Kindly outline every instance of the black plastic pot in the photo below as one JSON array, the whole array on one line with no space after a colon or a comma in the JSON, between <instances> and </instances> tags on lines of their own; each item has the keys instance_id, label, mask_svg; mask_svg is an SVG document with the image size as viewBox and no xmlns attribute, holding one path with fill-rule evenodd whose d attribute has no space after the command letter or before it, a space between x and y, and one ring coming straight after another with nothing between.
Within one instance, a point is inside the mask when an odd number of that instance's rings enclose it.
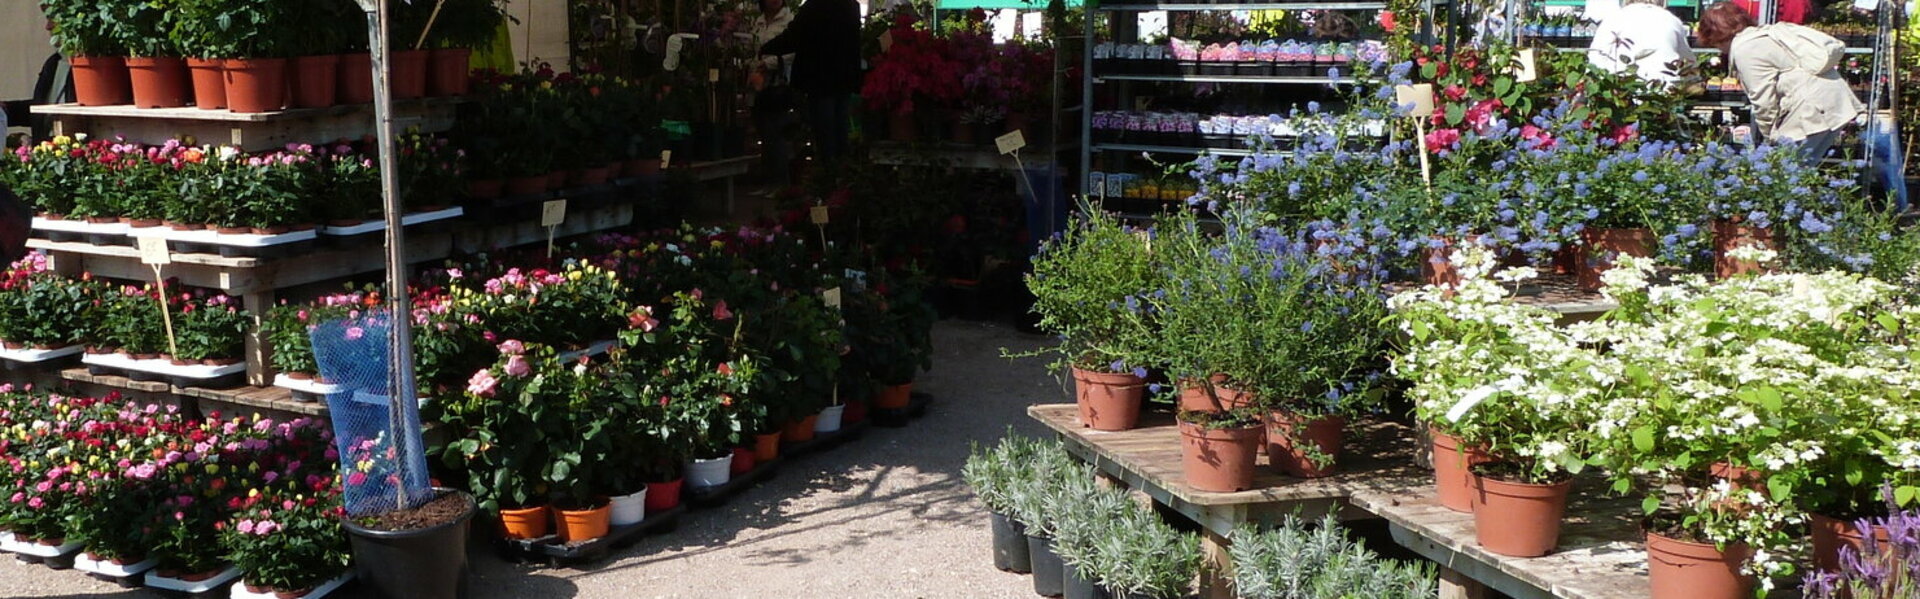
<instances>
[{"instance_id":1,"label":"black plastic pot","mask_svg":"<svg viewBox=\"0 0 1920 599\"><path fill-rule=\"evenodd\" d=\"M1051 597L1063 596L1064 590L1065 568L1062 559L1053 551L1050 538L1028 535L1026 539L1032 570L1032 584L1036 595Z\"/></svg>"},{"instance_id":2,"label":"black plastic pot","mask_svg":"<svg viewBox=\"0 0 1920 599\"><path fill-rule=\"evenodd\" d=\"M1064 599L1114 599L1114 596L1101 586L1080 576L1076 567L1064 567Z\"/></svg>"},{"instance_id":3,"label":"black plastic pot","mask_svg":"<svg viewBox=\"0 0 1920 599\"><path fill-rule=\"evenodd\" d=\"M990 527L992 532L994 564L1000 570L1018 573L1031 573L1030 557L1025 536L1025 526L1007 515L990 511Z\"/></svg>"},{"instance_id":4,"label":"black plastic pot","mask_svg":"<svg viewBox=\"0 0 1920 599\"><path fill-rule=\"evenodd\" d=\"M435 488L439 493L456 493L466 499L468 507L465 513L453 521L426 529L406 531L380 531L364 528L349 520L343 523L349 534L355 565L355 577L373 591L374 596L384 599L463 599L469 595L469 571L466 547L470 520L476 511L471 496L453 489Z\"/></svg>"}]
</instances>

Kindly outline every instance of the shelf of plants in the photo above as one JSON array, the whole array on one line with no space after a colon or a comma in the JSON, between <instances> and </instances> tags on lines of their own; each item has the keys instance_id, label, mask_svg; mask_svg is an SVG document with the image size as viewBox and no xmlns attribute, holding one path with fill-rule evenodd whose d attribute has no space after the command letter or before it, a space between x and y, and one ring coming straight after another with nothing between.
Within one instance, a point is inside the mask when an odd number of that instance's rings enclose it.
<instances>
[{"instance_id":1,"label":"shelf of plants","mask_svg":"<svg viewBox=\"0 0 1920 599\"><path fill-rule=\"evenodd\" d=\"M883 50L873 56L861 92L861 106L877 119L864 127L875 138L900 143L937 141L991 149L994 138L1011 130L1024 131L1030 144L1039 145L1054 110L1052 97L1056 65L1053 41L1037 37L1016 39L996 45L990 25L971 13L941 25L938 32L928 30L911 11L895 11L891 16L872 19L868 28L878 28L888 36Z\"/></svg>"}]
</instances>

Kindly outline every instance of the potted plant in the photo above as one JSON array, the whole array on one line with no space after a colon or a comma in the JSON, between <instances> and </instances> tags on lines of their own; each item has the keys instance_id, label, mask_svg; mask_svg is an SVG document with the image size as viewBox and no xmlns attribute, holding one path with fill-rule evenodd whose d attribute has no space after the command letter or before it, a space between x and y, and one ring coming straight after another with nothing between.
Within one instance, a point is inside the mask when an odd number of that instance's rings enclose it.
<instances>
[{"instance_id":1,"label":"potted plant","mask_svg":"<svg viewBox=\"0 0 1920 599\"><path fill-rule=\"evenodd\" d=\"M1127 230L1117 219L1083 205L1083 217L1058 238L1047 241L1033 261L1033 273L1026 277L1026 286L1035 297L1033 311L1040 316L1039 328L1063 339L1058 350L1073 378L1082 424L1097 430L1127 430L1136 427L1146 386L1144 367L1128 365L1149 363L1144 357L1152 342L1153 319L1142 307L1139 295L1148 291L1155 281L1151 254L1145 233Z\"/></svg>"},{"instance_id":2,"label":"potted plant","mask_svg":"<svg viewBox=\"0 0 1920 599\"><path fill-rule=\"evenodd\" d=\"M1034 590L1037 595L1057 596L1062 594L1065 579L1064 563L1052 545L1066 512L1093 491L1095 484L1089 467L1078 462L1064 451L1043 450L1036 453L1007 489L1006 495L1014 516L1024 527Z\"/></svg>"},{"instance_id":3,"label":"potted plant","mask_svg":"<svg viewBox=\"0 0 1920 599\"><path fill-rule=\"evenodd\" d=\"M238 363L245 350L245 338L253 318L246 312L238 308L236 299L222 294L215 294L197 298L182 298L179 316L176 323L176 352L173 359L178 363L206 363L210 365L226 365Z\"/></svg>"},{"instance_id":4,"label":"potted plant","mask_svg":"<svg viewBox=\"0 0 1920 599\"><path fill-rule=\"evenodd\" d=\"M364 40L365 19L357 4L350 2L310 2L290 6L280 17L303 26L300 35L290 39L284 52L288 57L287 65L289 89L288 106L294 108L322 108L334 105L337 101L343 51L355 40Z\"/></svg>"},{"instance_id":5,"label":"potted plant","mask_svg":"<svg viewBox=\"0 0 1920 599\"><path fill-rule=\"evenodd\" d=\"M1375 597L1383 599L1430 599L1438 593L1434 568L1428 564L1383 559L1349 537L1336 517L1327 516L1310 528L1295 515L1289 515L1275 528L1266 531L1244 528L1233 531L1229 553L1233 562L1232 583L1237 595L1246 599L1285 599L1309 592L1345 597Z\"/></svg>"},{"instance_id":6,"label":"potted plant","mask_svg":"<svg viewBox=\"0 0 1920 599\"><path fill-rule=\"evenodd\" d=\"M164 3L126 2L112 18L125 23L117 28L122 37L118 44L128 50L126 65L130 75L133 104L140 108L168 108L184 106L190 98L188 86L189 81L187 65L181 57L181 49L173 37L165 34L176 27L175 18L179 13Z\"/></svg>"},{"instance_id":7,"label":"potted plant","mask_svg":"<svg viewBox=\"0 0 1920 599\"><path fill-rule=\"evenodd\" d=\"M103 299L103 308L94 322L95 327L88 337L103 348L110 348L135 358L152 358L167 348L166 332L158 311L172 308L164 306L157 298L157 292L150 288L124 286L116 292L110 290Z\"/></svg>"},{"instance_id":8,"label":"potted plant","mask_svg":"<svg viewBox=\"0 0 1920 599\"><path fill-rule=\"evenodd\" d=\"M1157 358L1172 377L1198 387L1197 401L1184 399L1177 417L1182 439L1183 467L1188 485L1204 491L1229 492L1251 488L1257 451L1264 435L1264 422L1255 408L1240 402L1241 394L1222 369L1231 362L1231 343L1218 334L1246 315L1235 311L1240 267L1215 257L1215 250L1225 248L1201 230L1193 216L1185 213L1156 229L1155 243L1161 269L1157 288L1141 297L1159 321Z\"/></svg>"},{"instance_id":9,"label":"potted plant","mask_svg":"<svg viewBox=\"0 0 1920 599\"><path fill-rule=\"evenodd\" d=\"M75 100L82 105L95 106L127 104L132 101L130 78L125 59L128 49L120 42L128 37L122 30L131 25L96 2L87 0L43 0L39 5L52 27L51 40L55 47L68 56L73 68ZM134 35L151 35L143 31Z\"/></svg>"},{"instance_id":10,"label":"potted plant","mask_svg":"<svg viewBox=\"0 0 1920 599\"><path fill-rule=\"evenodd\" d=\"M25 259L0 277L0 313L7 321L0 324L0 340L10 345L40 349L61 348L84 341L90 333L94 302L107 295L107 286L85 274L82 279L71 279L45 270L45 257L37 254Z\"/></svg>"},{"instance_id":11,"label":"potted plant","mask_svg":"<svg viewBox=\"0 0 1920 599\"><path fill-rule=\"evenodd\" d=\"M559 408L546 400L546 386L542 386L539 393L529 393L528 386L533 383L531 362L524 356L526 346L515 339L502 342L494 365L473 372L462 396L456 401L443 402L438 420L458 433L455 441L429 449L450 467L469 470L468 485L477 509L499 514L502 536L513 540L546 537L554 520L549 505L550 476L554 465L554 447L546 437L555 427L543 425L539 417ZM506 402L495 398L513 398Z\"/></svg>"},{"instance_id":12,"label":"potted plant","mask_svg":"<svg viewBox=\"0 0 1920 599\"><path fill-rule=\"evenodd\" d=\"M926 283L921 277L908 275L876 284L877 289L886 289L874 297L880 316L866 332L869 336L862 346L877 390L871 407L881 410L896 411L907 409L911 400L912 382L917 373L931 368L932 341L931 329L938 315L924 297Z\"/></svg>"},{"instance_id":13,"label":"potted plant","mask_svg":"<svg viewBox=\"0 0 1920 599\"><path fill-rule=\"evenodd\" d=\"M186 55L185 63L190 73L193 97L196 107L203 110L227 109L227 100L224 67L225 52L232 50L220 38L224 35L218 23L219 16L224 12L226 0L174 0L172 14L173 27L166 33L174 46Z\"/></svg>"},{"instance_id":14,"label":"potted plant","mask_svg":"<svg viewBox=\"0 0 1920 599\"><path fill-rule=\"evenodd\" d=\"M969 456L962 469L962 476L980 501L988 509L995 567L1005 571L1027 574L1031 569L1024 525L1015 518L1014 487L1027 472L1026 468L1042 451L1059 451L1056 446L1012 435L1010 430L1008 435L991 448L982 448L977 443L972 445Z\"/></svg>"},{"instance_id":15,"label":"potted plant","mask_svg":"<svg viewBox=\"0 0 1920 599\"><path fill-rule=\"evenodd\" d=\"M438 21L428 36L432 50L429 59L428 94L435 96L462 96L468 94L469 80L469 61L472 49L483 47L493 40L499 27L507 17L496 0L448 0L441 9Z\"/></svg>"},{"instance_id":16,"label":"potted plant","mask_svg":"<svg viewBox=\"0 0 1920 599\"><path fill-rule=\"evenodd\" d=\"M303 39L305 34L295 34L292 29L298 26L290 18L294 5L266 2L224 3L214 18L214 32L206 38L213 43L207 53L225 57L222 64L229 111L245 113L276 111L287 105L288 93L287 58L293 50L288 40Z\"/></svg>"},{"instance_id":17,"label":"potted plant","mask_svg":"<svg viewBox=\"0 0 1920 599\"><path fill-rule=\"evenodd\" d=\"M308 596L319 587L343 576L350 569L350 545L341 523L342 508L337 496L321 498L300 495L285 497L268 494L252 495L227 524L222 539L230 561L244 572L243 585L256 594L270 594L291 599Z\"/></svg>"}]
</instances>

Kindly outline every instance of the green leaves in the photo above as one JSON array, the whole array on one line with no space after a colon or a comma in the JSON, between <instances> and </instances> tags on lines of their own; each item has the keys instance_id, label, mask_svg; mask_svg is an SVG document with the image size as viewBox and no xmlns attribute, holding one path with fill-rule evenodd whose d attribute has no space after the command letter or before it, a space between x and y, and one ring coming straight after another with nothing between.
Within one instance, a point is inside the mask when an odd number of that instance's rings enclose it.
<instances>
[{"instance_id":1,"label":"green leaves","mask_svg":"<svg viewBox=\"0 0 1920 599\"><path fill-rule=\"evenodd\" d=\"M1651 495L1644 498L1641 505L1643 512L1649 515L1656 513L1661 508L1661 500L1659 496L1655 495Z\"/></svg>"},{"instance_id":2,"label":"green leaves","mask_svg":"<svg viewBox=\"0 0 1920 599\"><path fill-rule=\"evenodd\" d=\"M1920 487L1912 486L1901 486L1894 490L1895 503L1904 508L1912 505L1918 500L1920 500Z\"/></svg>"},{"instance_id":3,"label":"green leaves","mask_svg":"<svg viewBox=\"0 0 1920 599\"><path fill-rule=\"evenodd\" d=\"M1633 445L1636 450L1643 453L1652 452L1654 448L1654 431L1651 426L1639 428L1633 431L1631 436Z\"/></svg>"}]
</instances>

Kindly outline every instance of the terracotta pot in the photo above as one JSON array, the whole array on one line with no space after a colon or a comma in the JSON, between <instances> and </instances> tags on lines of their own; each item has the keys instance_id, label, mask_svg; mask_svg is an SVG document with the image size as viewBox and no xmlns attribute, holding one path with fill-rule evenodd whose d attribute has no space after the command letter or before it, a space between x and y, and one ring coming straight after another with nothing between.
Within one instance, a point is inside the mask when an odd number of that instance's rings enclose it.
<instances>
[{"instance_id":1,"label":"terracotta pot","mask_svg":"<svg viewBox=\"0 0 1920 599\"><path fill-rule=\"evenodd\" d=\"M203 572L189 573L180 575L175 578L181 581L188 582L199 582L208 580L219 574L222 570L216 569Z\"/></svg>"},{"instance_id":2,"label":"terracotta pot","mask_svg":"<svg viewBox=\"0 0 1920 599\"><path fill-rule=\"evenodd\" d=\"M871 407L875 409L896 410L906 409L909 405L911 398L912 382L900 385L883 385L878 388Z\"/></svg>"},{"instance_id":3,"label":"terracotta pot","mask_svg":"<svg viewBox=\"0 0 1920 599\"><path fill-rule=\"evenodd\" d=\"M428 83L428 93L433 96L441 97L466 95L469 91L469 62L471 50L467 48L444 48L431 50L430 61L431 72Z\"/></svg>"},{"instance_id":4,"label":"terracotta pot","mask_svg":"<svg viewBox=\"0 0 1920 599\"><path fill-rule=\"evenodd\" d=\"M1768 492L1765 475L1757 471L1744 467L1736 466L1723 462L1717 462L1711 465L1709 472L1715 478L1728 481L1737 487L1764 493Z\"/></svg>"},{"instance_id":5,"label":"terracotta pot","mask_svg":"<svg viewBox=\"0 0 1920 599\"><path fill-rule=\"evenodd\" d=\"M304 381L312 380L313 376L311 373L301 372L287 372L282 374L293 380Z\"/></svg>"},{"instance_id":6,"label":"terracotta pot","mask_svg":"<svg viewBox=\"0 0 1920 599\"><path fill-rule=\"evenodd\" d=\"M276 590L272 591L276 599L298 599L312 593L313 587L309 588L289 591Z\"/></svg>"},{"instance_id":7,"label":"terracotta pot","mask_svg":"<svg viewBox=\"0 0 1920 599\"><path fill-rule=\"evenodd\" d=\"M606 536L610 529L611 503L603 501L598 507L582 510L557 510L560 521L558 532L562 541L570 542L591 540Z\"/></svg>"},{"instance_id":8,"label":"terracotta pot","mask_svg":"<svg viewBox=\"0 0 1920 599\"><path fill-rule=\"evenodd\" d=\"M430 55L429 50L403 50L390 52L389 73L390 92L393 99L413 99L426 96L428 63Z\"/></svg>"},{"instance_id":9,"label":"terracotta pot","mask_svg":"<svg viewBox=\"0 0 1920 599\"><path fill-rule=\"evenodd\" d=\"M550 190L560 190L566 188L568 181L568 173L563 170L555 170L547 173L547 188Z\"/></svg>"},{"instance_id":10,"label":"terracotta pot","mask_svg":"<svg viewBox=\"0 0 1920 599\"><path fill-rule=\"evenodd\" d=\"M1741 567L1752 552L1746 545L1730 545L1724 553L1714 545L1680 541L1649 532L1647 536L1648 564L1652 599L1744 599L1753 596L1754 578L1741 572Z\"/></svg>"},{"instance_id":11,"label":"terracotta pot","mask_svg":"<svg viewBox=\"0 0 1920 599\"><path fill-rule=\"evenodd\" d=\"M130 76L124 57L101 57L75 56L70 59L76 102L84 106L101 106L129 104L132 100Z\"/></svg>"},{"instance_id":12,"label":"terracotta pot","mask_svg":"<svg viewBox=\"0 0 1920 599\"><path fill-rule=\"evenodd\" d=\"M768 462L779 457L779 444L782 437L782 431L774 431L774 432L756 435L754 442L754 459L763 462Z\"/></svg>"},{"instance_id":13,"label":"terracotta pot","mask_svg":"<svg viewBox=\"0 0 1920 599\"><path fill-rule=\"evenodd\" d=\"M495 199L501 196L504 188L504 181L497 179L486 179L472 180L468 182L468 197L474 199Z\"/></svg>"},{"instance_id":14,"label":"terracotta pot","mask_svg":"<svg viewBox=\"0 0 1920 599\"><path fill-rule=\"evenodd\" d=\"M503 537L510 539L531 539L548 535L551 516L548 506L542 505L518 509L501 509L500 514Z\"/></svg>"},{"instance_id":15,"label":"terracotta pot","mask_svg":"<svg viewBox=\"0 0 1920 599\"><path fill-rule=\"evenodd\" d=\"M1488 477L1474 475L1475 490L1471 494L1477 538L1481 546L1490 552L1513 557L1537 557L1551 553L1556 544L1571 485L1571 479L1551 484L1534 484L1510 482Z\"/></svg>"},{"instance_id":16,"label":"terracotta pot","mask_svg":"<svg viewBox=\"0 0 1920 599\"><path fill-rule=\"evenodd\" d=\"M1075 384L1076 400L1082 425L1096 430L1109 431L1120 431L1129 430L1137 426L1145 389L1145 381L1131 373L1109 373L1084 370L1076 367L1071 370Z\"/></svg>"},{"instance_id":17,"label":"terracotta pot","mask_svg":"<svg viewBox=\"0 0 1920 599\"><path fill-rule=\"evenodd\" d=\"M1437 495L1442 505L1455 511L1472 512L1472 476L1468 469L1472 466L1491 461L1491 456L1478 446L1462 450L1458 439L1430 427L1429 432L1432 439L1432 464L1436 477Z\"/></svg>"},{"instance_id":18,"label":"terracotta pot","mask_svg":"<svg viewBox=\"0 0 1920 599\"><path fill-rule=\"evenodd\" d=\"M807 417L789 422L784 425L781 434L783 440L792 443L811 441L815 438L815 426L819 415L815 414Z\"/></svg>"},{"instance_id":19,"label":"terracotta pot","mask_svg":"<svg viewBox=\"0 0 1920 599\"><path fill-rule=\"evenodd\" d=\"M665 482L646 482L646 489L645 512L651 514L673 509L679 505L684 479L676 479Z\"/></svg>"},{"instance_id":20,"label":"terracotta pot","mask_svg":"<svg viewBox=\"0 0 1920 599\"><path fill-rule=\"evenodd\" d=\"M1841 570L1840 551L1841 547L1851 547L1857 553L1863 549L1866 537L1855 522L1833 518L1816 513L1810 515L1811 543L1815 568L1822 571L1835 572ZM1891 541L1886 527L1877 525L1872 528L1875 540L1883 544Z\"/></svg>"},{"instance_id":21,"label":"terracotta pot","mask_svg":"<svg viewBox=\"0 0 1920 599\"><path fill-rule=\"evenodd\" d=\"M10 350L18 350L23 349L27 346L24 343L11 341L0 341L0 347Z\"/></svg>"},{"instance_id":22,"label":"terracotta pot","mask_svg":"<svg viewBox=\"0 0 1920 599\"><path fill-rule=\"evenodd\" d=\"M163 222L159 219L134 218L127 221L130 226L134 228L153 228L162 226Z\"/></svg>"},{"instance_id":23,"label":"terracotta pot","mask_svg":"<svg viewBox=\"0 0 1920 599\"><path fill-rule=\"evenodd\" d=\"M623 170L627 176L647 176L656 175L660 172L661 164L659 159L655 158L649 159L631 159L626 162Z\"/></svg>"},{"instance_id":24,"label":"terracotta pot","mask_svg":"<svg viewBox=\"0 0 1920 599\"><path fill-rule=\"evenodd\" d=\"M536 176L520 177L504 180L504 195L513 196L535 195L547 192L548 186L548 178L545 174Z\"/></svg>"},{"instance_id":25,"label":"terracotta pot","mask_svg":"<svg viewBox=\"0 0 1920 599\"><path fill-rule=\"evenodd\" d=\"M1775 247L1770 229L1745 225L1729 220L1716 220L1713 224L1714 262L1716 277L1723 279L1746 274L1758 274L1767 271L1758 262L1733 258L1727 253L1741 247L1754 246L1764 249L1771 249Z\"/></svg>"},{"instance_id":26,"label":"terracotta pot","mask_svg":"<svg viewBox=\"0 0 1920 599\"><path fill-rule=\"evenodd\" d=\"M591 167L577 171L577 178L573 179L576 185L595 185L604 184L610 177L610 169L607 165L606 166Z\"/></svg>"},{"instance_id":27,"label":"terracotta pot","mask_svg":"<svg viewBox=\"0 0 1920 599\"><path fill-rule=\"evenodd\" d=\"M890 111L888 115L888 122L889 140L897 142L914 142L917 138L917 124L913 113L909 112Z\"/></svg>"},{"instance_id":28,"label":"terracotta pot","mask_svg":"<svg viewBox=\"0 0 1920 599\"><path fill-rule=\"evenodd\" d=\"M1305 416L1286 410L1274 410L1268 414L1266 451L1271 463L1284 474L1304 478L1320 478L1338 473L1338 457L1341 456L1346 419L1336 414L1309 420ZM1321 465L1315 462L1305 448L1311 446L1319 455L1332 456L1334 461Z\"/></svg>"},{"instance_id":29,"label":"terracotta pot","mask_svg":"<svg viewBox=\"0 0 1920 599\"><path fill-rule=\"evenodd\" d=\"M737 476L751 471L756 465L756 448L741 447L732 450L732 459L729 470L730 474Z\"/></svg>"},{"instance_id":30,"label":"terracotta pot","mask_svg":"<svg viewBox=\"0 0 1920 599\"><path fill-rule=\"evenodd\" d=\"M190 366L197 365L198 361L181 359L176 357L169 358L169 363L174 366Z\"/></svg>"},{"instance_id":31,"label":"terracotta pot","mask_svg":"<svg viewBox=\"0 0 1920 599\"><path fill-rule=\"evenodd\" d=\"M372 103L373 98L373 89L371 63L371 56L368 52L342 55L338 66L337 81L337 99L339 103L349 105Z\"/></svg>"},{"instance_id":32,"label":"terracotta pot","mask_svg":"<svg viewBox=\"0 0 1920 599\"><path fill-rule=\"evenodd\" d=\"M173 108L185 106L189 98L189 77L185 60L174 57L130 57L125 60L130 79L133 103L137 108Z\"/></svg>"},{"instance_id":33,"label":"terracotta pot","mask_svg":"<svg viewBox=\"0 0 1920 599\"><path fill-rule=\"evenodd\" d=\"M1213 392L1211 397L1206 388L1193 381L1181 381L1181 390L1178 402L1179 411L1216 412L1237 409L1251 405L1254 399L1252 395L1226 386L1227 377L1222 374L1217 374L1212 377L1213 383ZM1217 397L1218 405L1214 402Z\"/></svg>"},{"instance_id":34,"label":"terracotta pot","mask_svg":"<svg viewBox=\"0 0 1920 599\"><path fill-rule=\"evenodd\" d=\"M224 63L225 80L229 110L238 113L255 113L279 110L286 105L287 89L287 60L279 58L259 58L255 59L226 59Z\"/></svg>"},{"instance_id":35,"label":"terracotta pot","mask_svg":"<svg viewBox=\"0 0 1920 599\"><path fill-rule=\"evenodd\" d=\"M322 55L297 57L290 59L289 66L292 72L290 79L291 89L291 106L297 108L320 108L332 106L336 103L339 78L340 55Z\"/></svg>"},{"instance_id":36,"label":"terracotta pot","mask_svg":"<svg viewBox=\"0 0 1920 599\"><path fill-rule=\"evenodd\" d=\"M1582 241L1576 271L1578 285L1582 290L1595 291L1602 287L1600 275L1613 267L1614 260L1621 255L1640 257L1650 257L1658 240L1651 230L1643 228L1623 229L1588 229L1581 231Z\"/></svg>"},{"instance_id":37,"label":"terracotta pot","mask_svg":"<svg viewBox=\"0 0 1920 599\"><path fill-rule=\"evenodd\" d=\"M1231 429L1209 430L1197 425L1183 421L1178 424L1182 440L1183 471L1187 485L1201 491L1220 492L1234 492L1251 488L1257 459L1256 448L1261 441L1263 426L1251 426Z\"/></svg>"},{"instance_id":38,"label":"terracotta pot","mask_svg":"<svg viewBox=\"0 0 1920 599\"><path fill-rule=\"evenodd\" d=\"M253 234L258 235L280 235L285 234L291 231L291 227L283 225L279 225L271 227L249 227L248 231Z\"/></svg>"}]
</instances>

